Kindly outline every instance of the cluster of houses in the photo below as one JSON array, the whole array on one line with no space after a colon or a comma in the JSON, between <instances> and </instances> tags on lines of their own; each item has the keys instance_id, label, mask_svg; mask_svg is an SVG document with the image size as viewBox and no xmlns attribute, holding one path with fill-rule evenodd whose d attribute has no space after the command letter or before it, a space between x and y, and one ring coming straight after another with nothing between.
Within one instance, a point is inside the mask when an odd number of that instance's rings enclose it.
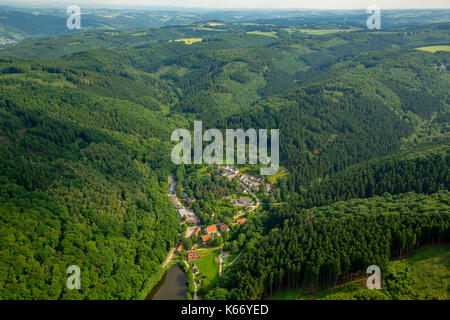
<instances>
[{"instance_id":1,"label":"cluster of houses","mask_svg":"<svg viewBox=\"0 0 450 320\"><path fill-rule=\"evenodd\" d=\"M219 236L221 231L222 232L229 232L230 230L228 226L223 223L220 224L207 226L205 229L205 234L201 238L203 244L207 244L210 239L211 239L213 234L218 234ZM194 235L198 235L201 229L199 227L195 230ZM220 232L219 231L220 228Z\"/></svg>"},{"instance_id":2,"label":"cluster of houses","mask_svg":"<svg viewBox=\"0 0 450 320\"><path fill-rule=\"evenodd\" d=\"M240 198L231 200L232 204L239 207L247 207L253 205L253 200L251 198L245 197L238 197Z\"/></svg>"},{"instance_id":3,"label":"cluster of houses","mask_svg":"<svg viewBox=\"0 0 450 320\"><path fill-rule=\"evenodd\" d=\"M247 192L247 188L250 192L255 193L259 191L261 182L266 184L266 191L271 192L273 187L267 182L262 179L263 178L253 176L246 174L241 174L238 168L226 165L221 167L216 164L215 165L216 170L224 177L231 179L235 177L239 180L244 187L246 187L241 190Z\"/></svg>"},{"instance_id":4,"label":"cluster of houses","mask_svg":"<svg viewBox=\"0 0 450 320\"><path fill-rule=\"evenodd\" d=\"M231 166L226 165L222 167L215 165L216 170L224 177L231 179L232 178L239 174L239 169Z\"/></svg>"},{"instance_id":5,"label":"cluster of houses","mask_svg":"<svg viewBox=\"0 0 450 320\"><path fill-rule=\"evenodd\" d=\"M255 193L259 191L260 185L263 181L261 178L252 176L245 174L242 175L238 174L237 177L240 181L246 188L250 190L250 192Z\"/></svg>"},{"instance_id":6,"label":"cluster of houses","mask_svg":"<svg viewBox=\"0 0 450 320\"><path fill-rule=\"evenodd\" d=\"M220 224L207 226L205 229L205 234L201 238L203 245L207 244L214 234L220 235L220 232L229 232L230 230L228 226L222 223ZM196 249L192 249L187 251L187 261L193 261L200 260L201 258ZM241 218L243 219L239 219L232 223L233 226L240 224L244 224L247 220L246 218ZM181 253L183 249L183 244L179 244L176 250L179 253ZM199 235L200 230L201 232L201 227L197 227L194 233L195 235Z\"/></svg>"},{"instance_id":7,"label":"cluster of houses","mask_svg":"<svg viewBox=\"0 0 450 320\"><path fill-rule=\"evenodd\" d=\"M206 245L210 239L211 239L213 234L221 235L221 232L230 232L230 228L225 224L223 223L219 223L221 224L207 226L205 229L205 234L201 238L203 244ZM232 227L233 226L240 224L244 224L247 220L246 218L241 218L243 219L239 219L232 223ZM200 226L195 230L194 235L198 235L201 230Z\"/></svg>"}]
</instances>

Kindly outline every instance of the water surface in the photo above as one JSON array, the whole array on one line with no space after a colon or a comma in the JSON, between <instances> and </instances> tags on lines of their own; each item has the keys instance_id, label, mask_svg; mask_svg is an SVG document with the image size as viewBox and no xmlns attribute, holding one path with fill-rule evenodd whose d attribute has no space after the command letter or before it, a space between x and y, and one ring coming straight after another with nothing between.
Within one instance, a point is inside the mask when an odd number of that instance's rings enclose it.
<instances>
[{"instance_id":1,"label":"water surface","mask_svg":"<svg viewBox=\"0 0 450 320\"><path fill-rule=\"evenodd\" d=\"M184 272L177 264L168 269L158 284L152 289L151 293L147 296L146 300L185 300L187 291L187 280Z\"/></svg>"}]
</instances>

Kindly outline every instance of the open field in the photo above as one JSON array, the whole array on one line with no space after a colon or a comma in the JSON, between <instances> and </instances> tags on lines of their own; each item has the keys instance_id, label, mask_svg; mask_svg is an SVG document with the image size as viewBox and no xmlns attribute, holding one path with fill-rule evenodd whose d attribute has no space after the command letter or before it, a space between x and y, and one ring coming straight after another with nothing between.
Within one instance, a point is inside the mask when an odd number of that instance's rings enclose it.
<instances>
[{"instance_id":1,"label":"open field","mask_svg":"<svg viewBox=\"0 0 450 320\"><path fill-rule=\"evenodd\" d=\"M419 50L434 53L440 51L450 52L450 45L444 45L440 46L432 46L420 47L416 49Z\"/></svg>"},{"instance_id":2,"label":"open field","mask_svg":"<svg viewBox=\"0 0 450 320\"><path fill-rule=\"evenodd\" d=\"M174 41L177 42L183 42L188 45L194 44L195 43L200 42L204 39L202 38L185 38L183 39L178 39Z\"/></svg>"},{"instance_id":3,"label":"open field","mask_svg":"<svg viewBox=\"0 0 450 320\"><path fill-rule=\"evenodd\" d=\"M277 181L279 179L287 175L288 175L288 171L286 169L282 168L280 168L278 172L278 173L275 174L270 176L267 176L267 179L271 184L275 184Z\"/></svg>"},{"instance_id":4,"label":"open field","mask_svg":"<svg viewBox=\"0 0 450 320\"><path fill-rule=\"evenodd\" d=\"M219 257L220 253L220 248L214 248L212 249L198 249L197 251L201 256L201 260L193 262L197 265L200 272L200 276L196 276L202 281L201 286L202 291L207 289L211 286L215 284L218 279L219 275L219 264L214 260Z\"/></svg>"},{"instance_id":5,"label":"open field","mask_svg":"<svg viewBox=\"0 0 450 320\"><path fill-rule=\"evenodd\" d=\"M211 166L204 166L198 169L197 170L197 178L199 178L199 179L203 177L206 173L208 169Z\"/></svg>"},{"instance_id":6,"label":"open field","mask_svg":"<svg viewBox=\"0 0 450 320\"><path fill-rule=\"evenodd\" d=\"M449 299L450 281L450 245L438 248L424 248L419 250L410 258L403 260L393 262L390 267L390 271L397 274L402 273L407 273L410 280L409 283L412 292L420 294L419 299L428 298Z\"/></svg>"},{"instance_id":7,"label":"open field","mask_svg":"<svg viewBox=\"0 0 450 320\"><path fill-rule=\"evenodd\" d=\"M213 22L207 22L206 25L213 26L223 26L224 24L225 23Z\"/></svg>"}]
</instances>

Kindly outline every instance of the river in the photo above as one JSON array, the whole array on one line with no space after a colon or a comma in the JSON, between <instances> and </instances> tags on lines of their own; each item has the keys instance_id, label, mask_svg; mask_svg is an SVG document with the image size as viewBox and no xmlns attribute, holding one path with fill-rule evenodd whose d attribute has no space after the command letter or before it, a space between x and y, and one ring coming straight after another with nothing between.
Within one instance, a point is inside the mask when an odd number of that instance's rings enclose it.
<instances>
[{"instance_id":1,"label":"river","mask_svg":"<svg viewBox=\"0 0 450 320\"><path fill-rule=\"evenodd\" d=\"M187 291L187 281L186 276L184 272L177 264L168 269L162 278L147 297L146 300L185 300Z\"/></svg>"}]
</instances>

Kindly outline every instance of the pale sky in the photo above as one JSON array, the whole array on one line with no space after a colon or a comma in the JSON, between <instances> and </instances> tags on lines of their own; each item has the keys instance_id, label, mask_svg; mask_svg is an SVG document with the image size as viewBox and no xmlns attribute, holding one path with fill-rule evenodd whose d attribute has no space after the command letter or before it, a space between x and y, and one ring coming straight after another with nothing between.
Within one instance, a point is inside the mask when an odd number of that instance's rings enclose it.
<instances>
[{"instance_id":1,"label":"pale sky","mask_svg":"<svg viewBox=\"0 0 450 320\"><path fill-rule=\"evenodd\" d=\"M382 9L404 9L427 8L450 8L450 0L69 0L18 0L8 1L2 0L0 3L4 3L12 5L20 3L50 3L54 4L61 3L68 3L76 5L89 4L102 4L148 6L168 6L191 7L214 8L299 8L330 9L364 9L372 5L376 5Z\"/></svg>"}]
</instances>

